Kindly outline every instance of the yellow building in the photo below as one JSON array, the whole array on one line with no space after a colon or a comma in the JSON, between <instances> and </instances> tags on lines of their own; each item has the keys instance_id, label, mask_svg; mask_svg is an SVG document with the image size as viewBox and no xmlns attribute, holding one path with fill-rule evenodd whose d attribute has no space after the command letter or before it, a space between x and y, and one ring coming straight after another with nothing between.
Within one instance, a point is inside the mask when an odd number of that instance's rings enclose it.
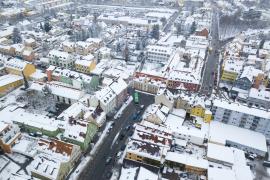
<instances>
[{"instance_id":1,"label":"yellow building","mask_svg":"<svg viewBox=\"0 0 270 180\"><path fill-rule=\"evenodd\" d=\"M90 74L90 72L94 70L96 66L96 62L93 60L76 60L75 63L75 67L76 71L88 74Z\"/></svg>"},{"instance_id":2,"label":"yellow building","mask_svg":"<svg viewBox=\"0 0 270 180\"><path fill-rule=\"evenodd\" d=\"M22 76L22 72L24 74L26 78L29 78L35 71L36 73L36 69L34 65L27 62L19 59L14 58L9 60L8 60L5 64L6 71L11 74Z\"/></svg>"},{"instance_id":3,"label":"yellow building","mask_svg":"<svg viewBox=\"0 0 270 180\"><path fill-rule=\"evenodd\" d=\"M8 75L4 75L0 77L0 96L3 95L23 84L23 78L24 77L15 75L9 74Z\"/></svg>"},{"instance_id":4,"label":"yellow building","mask_svg":"<svg viewBox=\"0 0 270 180\"><path fill-rule=\"evenodd\" d=\"M200 117L204 119L204 122L210 122L212 119L212 112L209 110L204 108L204 107L200 105L197 105L191 108L191 116L195 116Z\"/></svg>"},{"instance_id":5,"label":"yellow building","mask_svg":"<svg viewBox=\"0 0 270 180\"><path fill-rule=\"evenodd\" d=\"M238 75L238 73L227 71L223 70L221 78L221 80L225 81L229 81L234 82L236 79Z\"/></svg>"},{"instance_id":6,"label":"yellow building","mask_svg":"<svg viewBox=\"0 0 270 180\"><path fill-rule=\"evenodd\" d=\"M212 119L212 112L209 110L205 110L204 117L204 122L209 123L210 123L210 122Z\"/></svg>"},{"instance_id":7,"label":"yellow building","mask_svg":"<svg viewBox=\"0 0 270 180\"><path fill-rule=\"evenodd\" d=\"M245 62L236 58L230 58L232 59L227 59L223 64L221 80L231 82L233 83L236 79L237 77L241 72L243 68L244 63Z\"/></svg>"},{"instance_id":8,"label":"yellow building","mask_svg":"<svg viewBox=\"0 0 270 180\"><path fill-rule=\"evenodd\" d=\"M195 116L204 117L205 108L200 105L197 105L191 108L191 115Z\"/></svg>"}]
</instances>

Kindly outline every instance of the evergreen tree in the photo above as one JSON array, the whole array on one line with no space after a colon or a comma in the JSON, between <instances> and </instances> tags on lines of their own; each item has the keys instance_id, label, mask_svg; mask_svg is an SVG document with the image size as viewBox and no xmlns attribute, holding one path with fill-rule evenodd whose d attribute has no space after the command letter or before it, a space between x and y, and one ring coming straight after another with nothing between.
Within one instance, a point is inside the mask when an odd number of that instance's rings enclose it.
<instances>
[{"instance_id":1,"label":"evergreen tree","mask_svg":"<svg viewBox=\"0 0 270 180\"><path fill-rule=\"evenodd\" d=\"M196 24L197 23L193 22L190 29L190 34L191 34L195 33L197 26L196 28Z\"/></svg>"},{"instance_id":2,"label":"evergreen tree","mask_svg":"<svg viewBox=\"0 0 270 180\"><path fill-rule=\"evenodd\" d=\"M20 32L18 28L14 28L13 30L12 39L14 44L21 43L22 42L22 38Z\"/></svg>"},{"instance_id":3,"label":"evergreen tree","mask_svg":"<svg viewBox=\"0 0 270 180\"><path fill-rule=\"evenodd\" d=\"M160 35L159 32L159 25L157 24L153 26L152 31L152 38L156 39L157 40L158 40Z\"/></svg>"},{"instance_id":4,"label":"evergreen tree","mask_svg":"<svg viewBox=\"0 0 270 180\"><path fill-rule=\"evenodd\" d=\"M49 22L50 21L46 21L44 24L44 28L45 32L49 33L48 32L52 29L52 27Z\"/></svg>"}]
</instances>

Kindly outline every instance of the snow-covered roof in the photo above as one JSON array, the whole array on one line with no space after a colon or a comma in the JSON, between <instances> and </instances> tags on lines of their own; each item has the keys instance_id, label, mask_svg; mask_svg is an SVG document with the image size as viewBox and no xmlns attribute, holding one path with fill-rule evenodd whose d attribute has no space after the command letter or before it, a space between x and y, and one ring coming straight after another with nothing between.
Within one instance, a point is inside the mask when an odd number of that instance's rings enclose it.
<instances>
[{"instance_id":1,"label":"snow-covered roof","mask_svg":"<svg viewBox=\"0 0 270 180\"><path fill-rule=\"evenodd\" d=\"M87 67L91 67L89 66L91 65L93 61L89 60L81 60L79 59L75 61L75 64Z\"/></svg>"},{"instance_id":2,"label":"snow-covered roof","mask_svg":"<svg viewBox=\"0 0 270 180\"><path fill-rule=\"evenodd\" d=\"M5 62L5 67L18 70L21 71L23 71L26 66L28 63L25 61L15 58L12 58L10 59Z\"/></svg>"},{"instance_id":3,"label":"snow-covered roof","mask_svg":"<svg viewBox=\"0 0 270 180\"><path fill-rule=\"evenodd\" d=\"M229 180L227 179L234 180L238 180L235 177L235 176L234 172L230 169L224 169L223 167L223 169L215 167L209 167L208 170L208 179L211 180Z\"/></svg>"},{"instance_id":4,"label":"snow-covered roof","mask_svg":"<svg viewBox=\"0 0 270 180\"><path fill-rule=\"evenodd\" d=\"M213 102L213 106L216 107L226 109L233 111L234 111L246 114L263 118L268 119L270 118L270 112L268 112L264 110L256 108L246 106L236 102L229 102L225 100L218 99L214 99Z\"/></svg>"},{"instance_id":5,"label":"snow-covered roof","mask_svg":"<svg viewBox=\"0 0 270 180\"><path fill-rule=\"evenodd\" d=\"M208 161L204 159L200 158L198 158L191 156L188 154L180 154L176 152L168 152L166 155L165 159L170 161L179 163L194 167L207 170L208 168Z\"/></svg>"},{"instance_id":6,"label":"snow-covered roof","mask_svg":"<svg viewBox=\"0 0 270 180\"><path fill-rule=\"evenodd\" d=\"M132 139L140 141L143 141L161 146L163 146L170 147L172 140L172 135L166 131L160 131L159 129L155 129L148 126L145 126L140 124L136 124L135 129L135 130L132 137L130 138Z\"/></svg>"},{"instance_id":7,"label":"snow-covered roof","mask_svg":"<svg viewBox=\"0 0 270 180\"><path fill-rule=\"evenodd\" d=\"M208 160L212 161L210 160L218 161L223 163L224 162L228 164L233 165L234 163L234 158L232 149L229 147L224 146L211 143L208 143L207 152L207 154Z\"/></svg>"},{"instance_id":8,"label":"snow-covered roof","mask_svg":"<svg viewBox=\"0 0 270 180\"><path fill-rule=\"evenodd\" d=\"M118 95L122 92L127 88L127 84L122 78L118 78L117 80L112 82L109 87L110 87L115 94Z\"/></svg>"},{"instance_id":9,"label":"snow-covered roof","mask_svg":"<svg viewBox=\"0 0 270 180\"><path fill-rule=\"evenodd\" d=\"M137 178L137 180L158 180L158 175L152 172L141 166L140 166Z\"/></svg>"},{"instance_id":10,"label":"snow-covered roof","mask_svg":"<svg viewBox=\"0 0 270 180\"><path fill-rule=\"evenodd\" d=\"M264 101L268 101L270 104L270 92L262 89L259 89L259 90L255 88L251 88L249 92L249 95L247 95L251 98L259 99ZM269 116L270 118L270 115Z\"/></svg>"},{"instance_id":11,"label":"snow-covered roof","mask_svg":"<svg viewBox=\"0 0 270 180\"><path fill-rule=\"evenodd\" d=\"M58 129L59 121L54 119L55 118L50 118L47 116L33 113L27 112L24 109L15 107L13 106L8 106L0 112L0 117L5 117L5 121L10 122L14 122L22 124L26 124L26 125L49 131L55 131Z\"/></svg>"},{"instance_id":12,"label":"snow-covered roof","mask_svg":"<svg viewBox=\"0 0 270 180\"><path fill-rule=\"evenodd\" d=\"M237 127L232 125L228 125L220 122L214 121L213 120L210 124L209 137L209 142L225 145L227 141L236 143L244 145L244 146L259 150L263 152L267 152L266 139L264 135L260 133Z\"/></svg>"},{"instance_id":13,"label":"snow-covered roof","mask_svg":"<svg viewBox=\"0 0 270 180\"><path fill-rule=\"evenodd\" d=\"M102 90L97 91L95 95L97 98L98 99L101 101L103 102L101 103L107 104L113 100L116 96L116 94L112 91L110 87L107 86L107 87L100 89Z\"/></svg>"},{"instance_id":14,"label":"snow-covered roof","mask_svg":"<svg viewBox=\"0 0 270 180\"><path fill-rule=\"evenodd\" d=\"M55 82L45 83L37 82L33 82L29 88L38 91L43 91L43 88L47 85L48 87L51 91L51 93L57 96L68 98L74 100L78 100L85 94L82 91L70 88L60 85Z\"/></svg>"},{"instance_id":15,"label":"snow-covered roof","mask_svg":"<svg viewBox=\"0 0 270 180\"><path fill-rule=\"evenodd\" d=\"M10 84L17 81L23 80L23 77L16 75L11 74L7 74L7 75L0 76L0 87Z\"/></svg>"}]
</instances>

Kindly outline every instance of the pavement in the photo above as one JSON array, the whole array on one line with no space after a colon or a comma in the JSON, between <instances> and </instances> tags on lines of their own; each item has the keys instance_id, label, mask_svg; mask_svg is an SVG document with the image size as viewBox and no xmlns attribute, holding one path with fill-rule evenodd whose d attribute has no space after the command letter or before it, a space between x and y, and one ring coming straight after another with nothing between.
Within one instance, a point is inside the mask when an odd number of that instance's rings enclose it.
<instances>
[{"instance_id":1,"label":"pavement","mask_svg":"<svg viewBox=\"0 0 270 180\"><path fill-rule=\"evenodd\" d=\"M89 163L86 168L82 171L80 175L77 179L87 180L91 179L96 180L94 179L100 180L109 179L105 176L112 171L117 164L118 159L115 157L120 150L122 146L126 144L128 138L128 134L131 134L132 128L126 131L126 127L130 126L132 127L134 123L139 122L132 119L132 115L140 109L139 105L143 104L146 107L154 102L154 96L147 94L139 93L140 103L141 104L137 105L132 102L130 104L123 112L121 117L115 121L113 128L100 146L99 149L93 157L93 158ZM106 159L109 157L113 158L111 162L106 164ZM120 138L123 133L124 137L121 141Z\"/></svg>"}]
</instances>

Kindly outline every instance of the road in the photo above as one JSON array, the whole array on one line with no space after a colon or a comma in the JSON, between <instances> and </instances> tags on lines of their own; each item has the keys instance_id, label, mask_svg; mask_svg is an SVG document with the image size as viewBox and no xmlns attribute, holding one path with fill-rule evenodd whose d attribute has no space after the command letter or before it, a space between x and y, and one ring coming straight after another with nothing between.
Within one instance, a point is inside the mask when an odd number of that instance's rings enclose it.
<instances>
[{"instance_id":1,"label":"road","mask_svg":"<svg viewBox=\"0 0 270 180\"><path fill-rule=\"evenodd\" d=\"M134 104L132 101L129 106L124 110L122 115L119 119L115 121L115 124L113 128L109 133L109 135L105 138L103 142L100 146L99 150L95 155L92 160L82 172L78 178L83 180L96 179L101 180L106 179L105 175L109 172L111 172L113 168L116 164L115 163L117 162L116 155L120 150L127 140L129 132L125 129L128 126L132 126L136 121L132 120L132 116L139 108L139 106ZM154 103L154 96L139 93L140 99L140 104L144 104L146 108L150 104ZM112 157L112 161L110 164L106 165L106 161L107 157ZM124 138L120 141L119 136L121 134L125 134Z\"/></svg>"},{"instance_id":2,"label":"road","mask_svg":"<svg viewBox=\"0 0 270 180\"><path fill-rule=\"evenodd\" d=\"M208 54L204 68L204 71L202 85L200 91L201 93L205 94L210 95L213 89L215 84L214 85L215 76L217 76L217 71L219 60L219 53L215 53L220 49L219 35L218 30L218 14L216 9L214 8L213 7L213 12L211 30L211 35L212 39L210 45L210 46L212 49L212 51L208 53Z\"/></svg>"}]
</instances>

